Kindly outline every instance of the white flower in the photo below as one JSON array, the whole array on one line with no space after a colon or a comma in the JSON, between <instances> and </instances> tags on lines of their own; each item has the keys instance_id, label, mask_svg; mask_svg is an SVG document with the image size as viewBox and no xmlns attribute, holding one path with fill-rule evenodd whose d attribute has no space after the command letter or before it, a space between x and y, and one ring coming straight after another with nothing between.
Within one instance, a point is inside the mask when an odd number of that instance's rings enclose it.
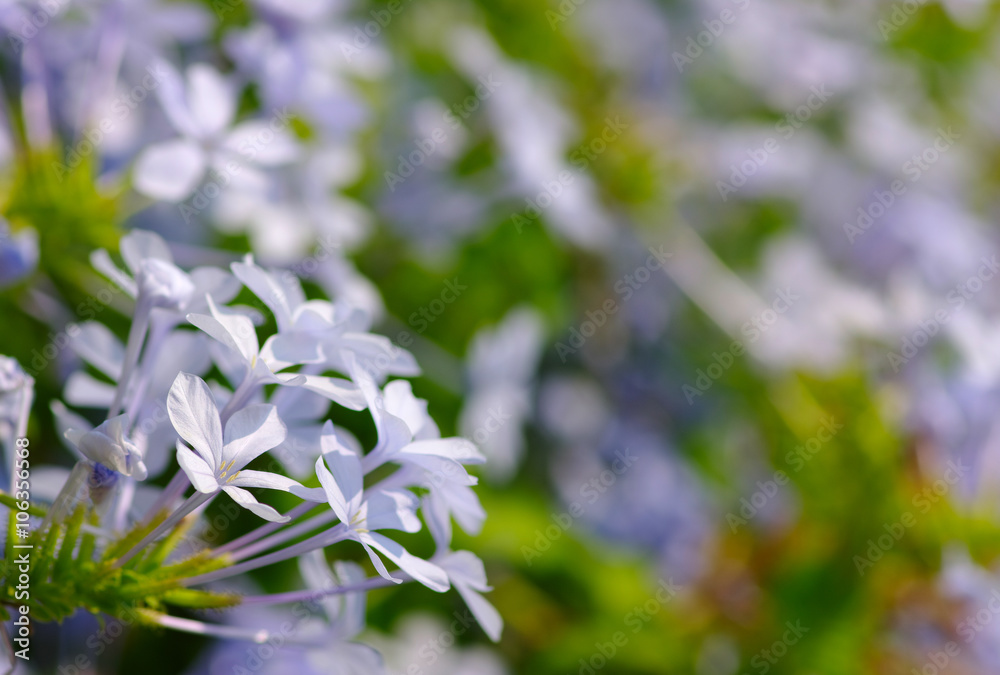
<instances>
[{"instance_id":1,"label":"white flower","mask_svg":"<svg viewBox=\"0 0 1000 675\"><path fill-rule=\"evenodd\" d=\"M156 259L147 259L142 261L137 277L139 297L144 297L155 306L176 311L183 307L187 306L195 290L194 284L187 273L174 265L165 261Z\"/></svg>"},{"instance_id":2,"label":"white flower","mask_svg":"<svg viewBox=\"0 0 1000 675\"><path fill-rule=\"evenodd\" d=\"M390 529L413 533L420 530L420 522L415 513L417 499L408 491L373 490L364 492L361 460L356 452L338 441L331 422L327 422L322 439L323 457L317 459L316 472L322 486L322 492L333 510L348 531L348 537L362 544L379 574L385 579L398 583L402 581L391 576L376 551L388 558L413 579L438 592L443 592L449 588L447 576L438 566L410 554L404 547L375 531ZM314 499L316 490L302 490L299 494Z\"/></svg>"},{"instance_id":3,"label":"white flower","mask_svg":"<svg viewBox=\"0 0 1000 675\"><path fill-rule=\"evenodd\" d=\"M141 454L137 448L124 434L129 425L129 417L123 414L106 421L96 428L88 431L70 429L65 432L66 438L90 461L101 464L119 473L143 481L148 474Z\"/></svg>"},{"instance_id":4,"label":"white flower","mask_svg":"<svg viewBox=\"0 0 1000 675\"><path fill-rule=\"evenodd\" d=\"M247 463L284 441L287 430L272 405L251 405L236 412L229 420L223 434L219 412L208 386L198 377L180 372L171 388L167 402L168 415L176 431L194 450L189 449L181 443L177 444L178 461L196 489L205 495L223 490L239 504L262 518L275 522L288 521L271 506L261 504L244 488L257 487L290 491L295 487L302 488L297 482L281 475L244 469Z\"/></svg>"},{"instance_id":5,"label":"white flower","mask_svg":"<svg viewBox=\"0 0 1000 675\"><path fill-rule=\"evenodd\" d=\"M427 413L426 403L413 396L409 383L398 381L390 383L382 394L369 375L355 363L351 363L350 372L363 391L375 424L378 436L376 448L363 459L365 471L371 471L387 462L402 464L402 469L388 477L382 484L392 488L424 487L430 489L423 512L430 528L448 542L451 537L451 516L455 518L466 532L474 535L480 531L486 515L472 487L479 481L468 473L463 464L481 464L486 460L471 442L462 438L439 438L438 429Z\"/></svg>"},{"instance_id":6,"label":"white flower","mask_svg":"<svg viewBox=\"0 0 1000 675\"><path fill-rule=\"evenodd\" d=\"M275 355L274 345L277 336L271 336L261 348L253 323L248 317L227 308L219 308L211 298L206 297L210 315L198 314L189 314L187 318L193 324L240 356L247 369L247 375L259 383L279 384L289 386L301 386L352 410L363 410L365 405L364 398L356 385L348 380L307 374L282 373L287 368L309 362L313 348L308 344L298 348L287 344L280 357Z\"/></svg>"},{"instance_id":7,"label":"white flower","mask_svg":"<svg viewBox=\"0 0 1000 675\"><path fill-rule=\"evenodd\" d=\"M155 199L170 201L180 201L191 195L209 168L246 179L254 172L242 163L248 159L261 166L279 165L294 158L297 150L291 136L285 130L258 120L244 122L229 130L236 113L237 93L229 82L213 68L205 64L195 64L187 70L185 83L170 65L159 61L156 69L162 73L162 82L156 91L165 113L181 137L153 145L145 149L136 161L134 181L136 190Z\"/></svg>"},{"instance_id":8,"label":"white flower","mask_svg":"<svg viewBox=\"0 0 1000 675\"><path fill-rule=\"evenodd\" d=\"M217 268L207 267L195 268L188 274L174 264L169 248L160 236L152 232L141 230L133 230L124 236L120 243L120 251L130 275L116 266L106 250L100 249L91 254L91 262L99 271L112 280L131 297L138 298L142 290L142 297L154 307L180 312L202 311L205 306L204 297L209 295L219 302L227 302L239 292L239 284L230 274Z\"/></svg>"},{"instance_id":9,"label":"white flower","mask_svg":"<svg viewBox=\"0 0 1000 675\"><path fill-rule=\"evenodd\" d=\"M394 346L388 338L364 332L369 320L354 307L342 304L337 305L321 300L307 301L299 280L291 273L271 273L256 265L251 255L242 263L233 263L231 267L234 275L267 305L275 317L279 332L271 341L272 354L283 360L299 359L304 363L321 363L330 368L347 373L348 363L344 355L350 353L379 381L387 375L415 376L421 374L416 362L408 351Z\"/></svg>"}]
</instances>

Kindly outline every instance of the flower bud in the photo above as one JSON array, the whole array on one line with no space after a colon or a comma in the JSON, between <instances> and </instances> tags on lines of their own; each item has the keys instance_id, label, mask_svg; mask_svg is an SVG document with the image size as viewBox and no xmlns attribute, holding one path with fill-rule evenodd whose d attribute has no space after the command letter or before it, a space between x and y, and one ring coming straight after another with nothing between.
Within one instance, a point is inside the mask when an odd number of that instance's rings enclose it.
<instances>
[{"instance_id":1,"label":"flower bud","mask_svg":"<svg viewBox=\"0 0 1000 675\"><path fill-rule=\"evenodd\" d=\"M140 297L147 299L153 306L173 310L179 310L188 304L194 292L195 288L189 276L171 263L157 259L149 258L142 261L137 278Z\"/></svg>"},{"instance_id":2,"label":"flower bud","mask_svg":"<svg viewBox=\"0 0 1000 675\"><path fill-rule=\"evenodd\" d=\"M66 431L66 436L80 451L87 459L105 466L121 474L134 477L138 480L145 480L147 471L138 448L123 433L129 422L128 416L123 414L106 421L93 430L85 432L71 429Z\"/></svg>"}]
</instances>

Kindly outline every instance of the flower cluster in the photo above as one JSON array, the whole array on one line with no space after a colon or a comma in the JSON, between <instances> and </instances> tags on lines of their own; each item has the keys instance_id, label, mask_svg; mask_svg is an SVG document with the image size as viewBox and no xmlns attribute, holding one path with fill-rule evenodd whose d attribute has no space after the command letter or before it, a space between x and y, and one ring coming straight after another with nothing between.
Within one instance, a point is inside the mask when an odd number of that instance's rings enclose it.
<instances>
[{"instance_id":1,"label":"flower cluster","mask_svg":"<svg viewBox=\"0 0 1000 675\"><path fill-rule=\"evenodd\" d=\"M158 592L145 588L143 616L154 624L206 634L261 640L265 632L171 616L165 606L279 605L334 596L355 608L352 612L329 611L326 632L301 637L304 650L347 649L370 668L360 672L382 672L370 650L337 646L355 637L363 626L363 593L376 587L414 581L440 593L455 587L491 639L499 640L503 620L481 594L489 590L482 562L469 551L451 551L453 518L467 533L478 534L485 517L466 467L486 461L474 444L462 438L442 438L423 400L417 398L406 380L388 378L419 373L412 355L370 331L370 316L347 302L308 299L299 279L289 272L264 269L250 255L227 270L206 267L186 271L175 263L168 246L156 234L136 229L121 241L122 270L104 250L92 256L96 267L135 301L130 332L124 344L96 320L79 325L71 345L90 368L68 378L66 402L105 414L105 421L94 427L59 402L52 409L78 461L35 529L41 541L62 536L61 549L72 552L81 533L97 535L77 564L97 568L105 594L143 582L144 573L166 582ZM265 522L245 535L213 549L197 541L197 518L221 493ZM298 592L258 596L237 595L225 579L296 557L302 561L307 587ZM23 431L32 382L8 359L0 372L0 422L22 428L5 434L5 441ZM358 439L338 423L343 411L368 411L378 439L367 453ZM415 556L391 537L393 532L417 533L426 522L438 550L430 560ZM340 542L359 544L370 560L375 575L368 577L361 566L341 560L331 570L325 550ZM37 576L37 615L61 618L62 613L42 590L60 580L55 576ZM261 343L257 334L264 317L253 307L231 303L241 293L270 310L277 330ZM300 503L283 511L259 500L268 491L284 492ZM167 487L153 488L148 482L163 475Z\"/></svg>"}]
</instances>

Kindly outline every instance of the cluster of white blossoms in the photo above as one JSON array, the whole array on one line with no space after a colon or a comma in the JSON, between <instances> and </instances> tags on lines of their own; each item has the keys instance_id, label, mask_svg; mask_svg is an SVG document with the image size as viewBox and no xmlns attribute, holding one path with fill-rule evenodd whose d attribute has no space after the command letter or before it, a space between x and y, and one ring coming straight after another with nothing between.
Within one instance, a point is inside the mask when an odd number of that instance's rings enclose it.
<instances>
[{"instance_id":1,"label":"cluster of white blossoms","mask_svg":"<svg viewBox=\"0 0 1000 675\"><path fill-rule=\"evenodd\" d=\"M65 519L83 501L99 518L100 541L112 542L135 525L150 525L110 562L110 569L128 569L157 542L190 525L220 493L264 521L259 527L217 548L178 547L173 555L217 556L226 563L180 580L180 587L228 592L226 579L285 560L300 558L307 587L300 592L238 598L254 605L279 605L335 596L338 602L380 586L416 581L439 593L455 587L490 638L497 641L503 625L499 614L480 594L489 590L482 562L469 551L451 551L452 518L471 535L479 532L485 517L466 466L485 461L475 446L463 438L442 438L423 401L413 395L409 382L388 377L419 374L412 355L370 331L370 320L363 311L342 302L308 300L298 279L289 272L262 269L250 255L227 270L215 268L180 269L158 235L136 230L121 241L122 270L104 250L91 257L96 267L136 302L131 328L124 345L103 324L91 320L74 330L72 348L92 369L71 375L64 396L69 405L106 411L106 421L94 428L60 402L52 406L58 424L79 459L39 528ZM352 411L369 411L378 437L375 447L366 452L350 432L331 421L331 403ZM211 635L265 640L267 633L162 614L154 614L161 625ZM332 621L329 635L302 637L305 647L327 651L358 634L360 620L356 611L340 613L347 626ZM438 551L429 561L412 554L391 538L393 531L415 533L427 524ZM369 579L359 565L341 561L331 568L323 549L338 543L363 547L376 573ZM230 304L245 286L273 315L278 331L260 343L257 326L264 318L257 308ZM302 501L284 513L258 500L260 489L287 492ZM381 672L378 658L367 647L342 651L358 659L358 672ZM180 467L162 490L143 483L173 468L172 456ZM268 452L272 462L256 462L270 471L247 468Z\"/></svg>"}]
</instances>

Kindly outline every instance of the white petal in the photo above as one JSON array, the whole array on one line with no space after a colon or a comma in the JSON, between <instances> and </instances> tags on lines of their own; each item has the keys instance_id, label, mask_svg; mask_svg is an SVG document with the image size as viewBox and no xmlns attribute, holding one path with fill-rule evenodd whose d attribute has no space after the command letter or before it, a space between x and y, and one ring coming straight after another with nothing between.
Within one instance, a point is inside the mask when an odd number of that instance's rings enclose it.
<instances>
[{"instance_id":1,"label":"white petal","mask_svg":"<svg viewBox=\"0 0 1000 675\"><path fill-rule=\"evenodd\" d=\"M185 136L194 137L199 136L199 130L189 109L183 80L175 68L168 62L160 58L155 58L151 68L156 75L158 83L156 90L157 97L168 118L175 129Z\"/></svg>"},{"instance_id":2,"label":"white petal","mask_svg":"<svg viewBox=\"0 0 1000 675\"><path fill-rule=\"evenodd\" d=\"M386 374L392 374L402 376L418 376L421 372L415 358L410 352L395 345L387 337L366 333L345 333L340 339L344 349L351 351L356 355L360 364L368 369L379 381L383 380Z\"/></svg>"},{"instance_id":3,"label":"white petal","mask_svg":"<svg viewBox=\"0 0 1000 675\"><path fill-rule=\"evenodd\" d=\"M115 387L97 379L84 372L77 371L71 374L65 386L64 395L65 400L75 406L98 408L109 408L114 399Z\"/></svg>"},{"instance_id":4,"label":"white petal","mask_svg":"<svg viewBox=\"0 0 1000 675\"><path fill-rule=\"evenodd\" d=\"M361 504L363 487L363 474L360 459L354 451L338 441L332 422L326 421L320 441L323 457L317 460L317 468L325 461L331 472L332 483L322 483L332 505L336 502L348 516L345 523L356 513Z\"/></svg>"},{"instance_id":5,"label":"white petal","mask_svg":"<svg viewBox=\"0 0 1000 675\"><path fill-rule=\"evenodd\" d=\"M137 191L155 199L172 202L179 202L192 194L205 172L207 159L201 147L192 141L184 139L179 139L162 143L149 147L138 157L134 170L134 186Z\"/></svg>"},{"instance_id":6,"label":"white petal","mask_svg":"<svg viewBox=\"0 0 1000 675\"><path fill-rule=\"evenodd\" d=\"M231 484L240 487L246 487L274 489L293 493L305 488L298 482L285 476L275 473L251 470L241 470L236 478L232 480Z\"/></svg>"},{"instance_id":7,"label":"white petal","mask_svg":"<svg viewBox=\"0 0 1000 675\"><path fill-rule=\"evenodd\" d=\"M240 283L229 273L221 269L213 267L200 267L191 270L190 276L196 288L191 308L203 307L207 311L207 304L204 300L205 295L210 295L216 303L228 303L240 292Z\"/></svg>"},{"instance_id":8,"label":"white petal","mask_svg":"<svg viewBox=\"0 0 1000 675\"><path fill-rule=\"evenodd\" d=\"M387 412L403 420L407 425L414 436L418 434L424 426L431 422L428 412L428 402L413 395L411 384L405 380L395 380L384 387L385 408Z\"/></svg>"},{"instance_id":9,"label":"white petal","mask_svg":"<svg viewBox=\"0 0 1000 675\"><path fill-rule=\"evenodd\" d=\"M135 298L137 294L137 287L135 281L127 275L124 271L117 267L105 249L97 249L92 252L90 256L90 262L97 270L113 281L132 298Z\"/></svg>"},{"instance_id":10,"label":"white petal","mask_svg":"<svg viewBox=\"0 0 1000 675\"><path fill-rule=\"evenodd\" d=\"M290 295L288 288L288 284L282 285L274 274L269 273L254 263L252 257L248 256L243 263L233 263L231 267L233 274L263 302L273 313L277 322L279 331L286 331L292 329L292 313L295 307L291 304L297 301L302 292L299 286L298 294ZM288 283L298 283L292 274L288 273L293 278Z\"/></svg>"},{"instance_id":11,"label":"white petal","mask_svg":"<svg viewBox=\"0 0 1000 675\"><path fill-rule=\"evenodd\" d=\"M259 354L259 344L253 322L246 316L231 310L225 311L219 309L209 295L205 297L212 315L192 314L187 315L188 321L241 355L247 363L252 363Z\"/></svg>"},{"instance_id":12,"label":"white petal","mask_svg":"<svg viewBox=\"0 0 1000 675\"><path fill-rule=\"evenodd\" d=\"M89 321L76 326L76 331L69 329L68 331L72 336L70 344L74 351L87 362L115 381L120 377L124 355L124 347L112 331L103 324L95 321Z\"/></svg>"},{"instance_id":13,"label":"white petal","mask_svg":"<svg viewBox=\"0 0 1000 675\"><path fill-rule=\"evenodd\" d=\"M275 406L267 404L256 404L244 408L234 413L226 424L223 453L223 462L234 462L231 472L240 470L258 456L283 442L287 434L287 428L278 415Z\"/></svg>"},{"instance_id":14,"label":"white petal","mask_svg":"<svg viewBox=\"0 0 1000 675\"><path fill-rule=\"evenodd\" d=\"M209 369L212 362L208 347L210 342L207 336L199 332L184 330L174 330L163 342L154 364L150 393L167 392L177 372L184 372L202 375Z\"/></svg>"},{"instance_id":15,"label":"white petal","mask_svg":"<svg viewBox=\"0 0 1000 675\"><path fill-rule=\"evenodd\" d=\"M167 403L168 416L179 436L189 443L213 469L221 465L223 441L219 413L212 395L206 383L196 376L183 372L178 374L168 394Z\"/></svg>"},{"instance_id":16,"label":"white petal","mask_svg":"<svg viewBox=\"0 0 1000 675\"><path fill-rule=\"evenodd\" d=\"M415 441L407 446L402 452L412 455L433 456L445 458L464 464L484 464L486 459L473 443L464 438L452 437L452 438Z\"/></svg>"},{"instance_id":17,"label":"white petal","mask_svg":"<svg viewBox=\"0 0 1000 675\"><path fill-rule=\"evenodd\" d=\"M308 390L321 395L330 400L350 410L364 410L366 406L364 396L360 389L352 382L339 378L311 375L304 375L304 382L299 385Z\"/></svg>"},{"instance_id":18,"label":"white petal","mask_svg":"<svg viewBox=\"0 0 1000 675\"><path fill-rule=\"evenodd\" d=\"M218 482L214 472L207 462L184 445L178 442L176 446L178 462L188 477L195 489L206 494L217 492L219 488Z\"/></svg>"},{"instance_id":19,"label":"white petal","mask_svg":"<svg viewBox=\"0 0 1000 675\"><path fill-rule=\"evenodd\" d=\"M202 134L212 136L219 133L231 123L235 114L236 97L229 82L215 69L205 64L195 64L187 70L188 96L188 105L195 123Z\"/></svg>"},{"instance_id":20,"label":"white petal","mask_svg":"<svg viewBox=\"0 0 1000 675\"><path fill-rule=\"evenodd\" d=\"M450 585L447 575L441 568L434 564L412 555L403 547L399 544L378 533L367 533L359 535L362 542L379 551L415 580L433 590L439 592L444 592L448 590Z\"/></svg>"},{"instance_id":21,"label":"white petal","mask_svg":"<svg viewBox=\"0 0 1000 675\"><path fill-rule=\"evenodd\" d=\"M372 538L366 534L356 534L354 538L361 543L372 562L378 574L383 578L398 584L402 583L402 579L396 578L390 575L384 563L372 547Z\"/></svg>"},{"instance_id":22,"label":"white petal","mask_svg":"<svg viewBox=\"0 0 1000 675\"><path fill-rule=\"evenodd\" d=\"M266 341L261 351L261 356L273 371L278 372L294 365L320 363L324 361L324 356L320 347L321 339L310 333L292 331L273 335Z\"/></svg>"},{"instance_id":23,"label":"white petal","mask_svg":"<svg viewBox=\"0 0 1000 675\"><path fill-rule=\"evenodd\" d=\"M451 515L446 503L439 497L435 498L433 491L424 497L422 504L422 513L434 540L438 550L445 550L450 547L452 539Z\"/></svg>"},{"instance_id":24,"label":"white petal","mask_svg":"<svg viewBox=\"0 0 1000 675\"><path fill-rule=\"evenodd\" d=\"M273 522L288 522L290 518L281 514L271 506L262 504L257 501L250 492L241 488L230 486L225 486L222 489L241 506L249 510L263 519Z\"/></svg>"},{"instance_id":25,"label":"white petal","mask_svg":"<svg viewBox=\"0 0 1000 675\"><path fill-rule=\"evenodd\" d=\"M432 490L435 497L440 497L445 500L455 519L464 531L472 535L479 533L486 518L486 514L475 491L465 485L451 484L445 489Z\"/></svg>"},{"instance_id":26,"label":"white petal","mask_svg":"<svg viewBox=\"0 0 1000 675\"><path fill-rule=\"evenodd\" d=\"M283 129L274 130L267 120L252 120L237 125L227 136L223 144L226 149L238 154L246 160L264 166L277 166L294 160L299 154L299 148L292 135Z\"/></svg>"},{"instance_id":27,"label":"white petal","mask_svg":"<svg viewBox=\"0 0 1000 675\"><path fill-rule=\"evenodd\" d=\"M136 276L140 297L149 302L154 306L174 311L180 310L188 304L194 292L195 288L188 274L172 263L153 258L147 258L142 260Z\"/></svg>"},{"instance_id":28,"label":"white petal","mask_svg":"<svg viewBox=\"0 0 1000 675\"><path fill-rule=\"evenodd\" d=\"M407 491L397 490L389 491L379 490L367 494L364 503L364 528L370 530L378 530L389 529L405 531L411 533L418 532L421 528L421 524L415 513L417 501L413 494Z\"/></svg>"},{"instance_id":29,"label":"white petal","mask_svg":"<svg viewBox=\"0 0 1000 675\"><path fill-rule=\"evenodd\" d=\"M458 551L446 555L438 561L441 567L446 571L453 582L459 582L476 591L485 592L492 590L488 584L484 564L476 555L468 551Z\"/></svg>"},{"instance_id":30,"label":"white petal","mask_svg":"<svg viewBox=\"0 0 1000 675\"><path fill-rule=\"evenodd\" d=\"M493 642L499 642L503 629L503 620L499 613L491 603L474 590L463 584L456 581L454 585L466 603L473 615L485 632Z\"/></svg>"},{"instance_id":31,"label":"white petal","mask_svg":"<svg viewBox=\"0 0 1000 675\"><path fill-rule=\"evenodd\" d=\"M165 241L157 234L149 231L136 229L131 231L122 237L120 244L120 252L126 264L133 274L137 273L143 260L153 258L173 264L173 257Z\"/></svg>"}]
</instances>

